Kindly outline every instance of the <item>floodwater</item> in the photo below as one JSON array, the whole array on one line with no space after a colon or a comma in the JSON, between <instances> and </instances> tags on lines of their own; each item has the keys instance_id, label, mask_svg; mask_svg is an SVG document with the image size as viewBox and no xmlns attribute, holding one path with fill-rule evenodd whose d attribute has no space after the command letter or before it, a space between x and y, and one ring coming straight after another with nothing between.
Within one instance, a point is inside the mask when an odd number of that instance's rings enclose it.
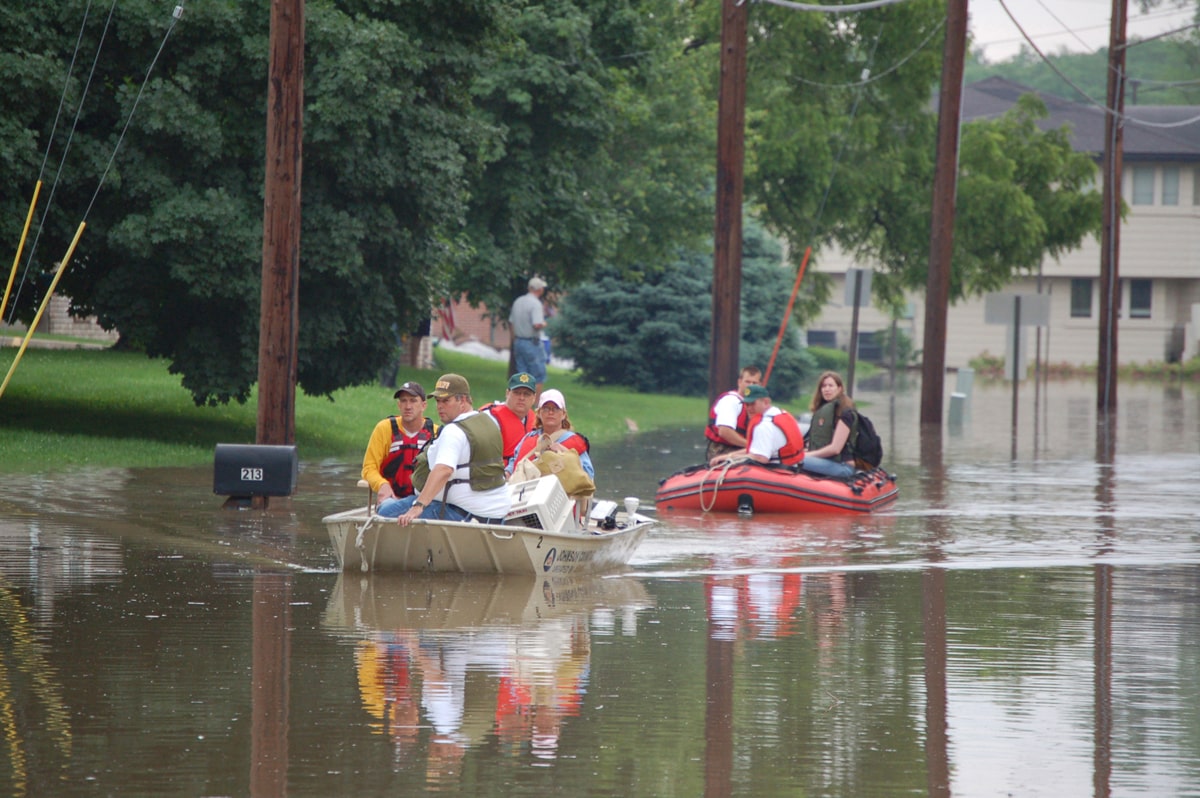
<instances>
[{"instance_id":1,"label":"floodwater","mask_svg":"<svg viewBox=\"0 0 1200 798\"><path fill-rule=\"evenodd\" d=\"M1010 387L975 385L966 417L939 435L919 435L917 386L857 392L880 432L902 495L896 506L870 517L671 516L656 528L621 575L568 581L339 575L334 569L320 517L363 500L355 463L302 463L299 493L262 511L226 510L211 492L211 469L76 471L0 478L0 796L385 796L433 793L498 796L1200 796L1200 437L1200 389L1124 383L1115 420L1097 424L1094 385L1070 382L1020 390L1015 437ZM701 457L698 425L682 419L679 431L643 436L595 452L601 498L639 495L649 507L657 480Z\"/></svg>"}]
</instances>

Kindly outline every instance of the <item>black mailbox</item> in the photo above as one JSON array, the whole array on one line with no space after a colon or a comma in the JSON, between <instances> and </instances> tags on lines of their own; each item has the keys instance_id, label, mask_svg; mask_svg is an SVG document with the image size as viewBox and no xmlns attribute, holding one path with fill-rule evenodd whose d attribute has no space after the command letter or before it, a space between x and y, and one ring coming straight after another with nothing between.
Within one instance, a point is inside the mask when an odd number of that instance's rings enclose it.
<instances>
[{"instance_id":1,"label":"black mailbox","mask_svg":"<svg viewBox=\"0 0 1200 798\"><path fill-rule=\"evenodd\" d=\"M213 492L219 495L243 497L258 496L289 496L295 492L298 474L298 464L297 451L295 445L261 445L217 444L214 459L214 479Z\"/></svg>"}]
</instances>

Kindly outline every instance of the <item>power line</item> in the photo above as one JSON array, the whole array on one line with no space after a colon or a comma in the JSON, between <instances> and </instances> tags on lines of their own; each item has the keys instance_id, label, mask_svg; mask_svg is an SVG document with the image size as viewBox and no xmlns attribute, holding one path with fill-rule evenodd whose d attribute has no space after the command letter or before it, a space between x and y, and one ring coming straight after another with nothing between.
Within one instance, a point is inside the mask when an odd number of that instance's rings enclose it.
<instances>
[{"instance_id":1,"label":"power line","mask_svg":"<svg viewBox=\"0 0 1200 798\"><path fill-rule=\"evenodd\" d=\"M27 257L25 266L10 309L10 322L14 319L20 296L32 265L39 241L43 232L73 139L86 98L92 82L115 10L117 0L113 0L105 21L89 73L81 94L59 163ZM84 18L64 84L64 99L78 52L79 42L82 38L91 3L89 2L84 14ZM47 142L47 149L39 176L39 181L44 174L54 133ZM56 114L55 129L59 118Z\"/></svg>"},{"instance_id":2,"label":"power line","mask_svg":"<svg viewBox=\"0 0 1200 798\"><path fill-rule=\"evenodd\" d=\"M1168 123L1155 123L1139 119L1128 114L1108 107L1105 102L1097 101L1062 72L1038 47L1027 34L1010 10L1004 0L998 0L999 4L1040 59L1068 85L1073 89L1091 105L1107 114L1112 114L1118 118L1121 123L1133 124L1149 128L1166 129L1186 126L1200 121L1200 115L1184 120Z\"/></svg>"},{"instance_id":3,"label":"power line","mask_svg":"<svg viewBox=\"0 0 1200 798\"><path fill-rule=\"evenodd\" d=\"M55 176L32 243L10 313L10 321L14 317L19 297L33 263L38 243L45 226L82 111L85 99L92 84L115 9L117 0L113 0L100 37L90 70L87 77ZM159 57L174 27L182 16L184 0L179 0L163 38L147 70L124 125L81 221L81 229L94 205L122 143L139 102ZM53 122L56 129L77 55L91 5L89 1L74 52L64 83L63 99L60 99L59 113ZM54 134L52 130L41 169L44 174Z\"/></svg>"},{"instance_id":4,"label":"power line","mask_svg":"<svg viewBox=\"0 0 1200 798\"><path fill-rule=\"evenodd\" d=\"M1078 41L1088 53L1097 53L1097 48L1089 44L1080 34L1096 31L1108 31L1108 23L1075 27L1070 26L1052 11L1043 0L1037 0L1038 4L1060 25L1060 29L1030 34L1026 32L1018 36L985 41L975 40L972 46L977 49L986 49L990 47L1037 40L1056 39L1071 37ZM1181 9L1168 9L1158 12L1151 12L1129 19L1130 26L1141 23L1153 22L1178 16ZM1014 16L1008 12L1010 19Z\"/></svg>"},{"instance_id":5,"label":"power line","mask_svg":"<svg viewBox=\"0 0 1200 798\"><path fill-rule=\"evenodd\" d=\"M82 218L85 222L93 206L104 183L126 134L131 121L143 94L152 72L178 20L182 17L184 0L180 0L180 4L174 10L171 21L147 70L120 134L98 183L94 194Z\"/></svg>"},{"instance_id":6,"label":"power line","mask_svg":"<svg viewBox=\"0 0 1200 798\"><path fill-rule=\"evenodd\" d=\"M876 74L872 74L869 68L864 68L860 81L833 84L810 80L802 77L795 78L798 82L816 87L832 89L847 88L859 88L873 83L900 69L925 48L933 37L944 28L945 22L943 18L923 39L917 46L891 66Z\"/></svg>"},{"instance_id":7,"label":"power line","mask_svg":"<svg viewBox=\"0 0 1200 798\"><path fill-rule=\"evenodd\" d=\"M898 4L909 0L872 0L865 2L840 5L825 5L794 2L787 0L757 0L759 1L801 11L832 13L847 13L870 10Z\"/></svg>"}]
</instances>

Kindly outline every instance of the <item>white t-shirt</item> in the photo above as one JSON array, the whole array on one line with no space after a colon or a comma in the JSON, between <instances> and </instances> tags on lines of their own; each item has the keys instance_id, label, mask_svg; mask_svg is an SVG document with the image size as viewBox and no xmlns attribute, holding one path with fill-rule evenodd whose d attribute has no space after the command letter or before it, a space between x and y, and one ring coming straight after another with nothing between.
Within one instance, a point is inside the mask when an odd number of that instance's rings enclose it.
<instances>
[{"instance_id":1,"label":"white t-shirt","mask_svg":"<svg viewBox=\"0 0 1200 798\"><path fill-rule=\"evenodd\" d=\"M780 408L772 406L765 411L762 419L754 428L748 449L751 454L763 456L774 462L780 462L779 451L788 442L785 433L770 420L782 412Z\"/></svg>"},{"instance_id":2,"label":"white t-shirt","mask_svg":"<svg viewBox=\"0 0 1200 798\"><path fill-rule=\"evenodd\" d=\"M511 510L511 495L506 483L486 491L473 491L468 482L465 481L451 486L444 500L478 516L490 518L502 518ZM465 432L457 423L446 424L438 438L429 445L428 459L431 470L435 465L445 465L455 470L450 479L469 479L470 445ZM454 421L461 421L478 413L472 410L459 415ZM435 499L443 501L443 493L439 492ZM487 417L495 424L495 418L488 412Z\"/></svg>"},{"instance_id":3,"label":"white t-shirt","mask_svg":"<svg viewBox=\"0 0 1200 798\"><path fill-rule=\"evenodd\" d=\"M737 431L739 416L744 406L741 396L735 392L727 392L718 398L714 406L715 412L715 425L728 427Z\"/></svg>"}]
</instances>

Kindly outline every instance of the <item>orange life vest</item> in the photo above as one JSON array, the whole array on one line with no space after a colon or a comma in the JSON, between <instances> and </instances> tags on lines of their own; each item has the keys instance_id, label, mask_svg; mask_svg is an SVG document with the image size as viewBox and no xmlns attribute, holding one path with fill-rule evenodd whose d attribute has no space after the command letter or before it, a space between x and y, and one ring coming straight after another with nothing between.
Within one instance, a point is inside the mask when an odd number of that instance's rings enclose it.
<instances>
[{"instance_id":1,"label":"orange life vest","mask_svg":"<svg viewBox=\"0 0 1200 798\"><path fill-rule=\"evenodd\" d=\"M535 429L522 438L516 450L514 457L508 460L508 464L513 467L534 449L542 434L541 430ZM571 430L561 430L559 435L566 433L565 437L558 438L556 442L560 443L564 446L575 450L581 455L588 453L590 449L590 443L586 437Z\"/></svg>"},{"instance_id":2,"label":"orange life vest","mask_svg":"<svg viewBox=\"0 0 1200 798\"><path fill-rule=\"evenodd\" d=\"M779 413L772 416L769 420L785 434L786 442L777 454L784 465L794 465L803 461L805 449L803 434L795 418L785 410L781 409ZM760 414L750 420L746 435L748 442L752 439L754 429L762 422L764 415Z\"/></svg>"},{"instance_id":3,"label":"orange life vest","mask_svg":"<svg viewBox=\"0 0 1200 798\"><path fill-rule=\"evenodd\" d=\"M500 428L503 444L503 457L506 462L511 458L522 438L535 428L536 423L535 412L529 412L523 422L506 404L499 402L492 402L481 407L479 412L488 412L495 418Z\"/></svg>"},{"instance_id":4,"label":"orange life vest","mask_svg":"<svg viewBox=\"0 0 1200 798\"><path fill-rule=\"evenodd\" d=\"M726 396L732 395L737 397L739 402L743 401L739 391L733 390L720 395L710 409L709 420L705 430L706 439L719 443L728 443L717 433L716 416L716 405ZM735 429L739 433L748 438L749 414L744 403L739 414Z\"/></svg>"}]
</instances>

